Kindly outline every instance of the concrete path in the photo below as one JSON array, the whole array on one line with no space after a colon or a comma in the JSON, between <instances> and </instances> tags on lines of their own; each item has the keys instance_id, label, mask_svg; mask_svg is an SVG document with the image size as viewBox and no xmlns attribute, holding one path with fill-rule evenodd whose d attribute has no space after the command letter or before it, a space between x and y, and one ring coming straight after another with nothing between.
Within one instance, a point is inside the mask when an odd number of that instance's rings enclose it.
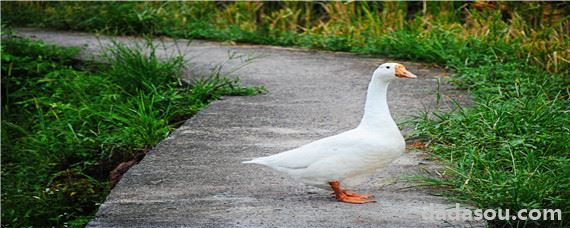
<instances>
[{"instance_id":1,"label":"concrete path","mask_svg":"<svg viewBox=\"0 0 570 228\"><path fill-rule=\"evenodd\" d=\"M270 93L249 97L228 97L214 102L187 122L162 142L137 165L130 169L99 209L97 217L88 225L94 227L176 227L183 226L216 227L410 227L471 226L480 224L462 221L446 221L424 216L444 213L456 205L432 194L438 191L415 188L402 180L432 166L420 152L408 152L388 168L356 190L376 195L377 204L354 205L336 202L329 192L306 186L261 166L240 164L254 157L273 154L356 127L362 115L366 88L373 70L388 59L368 58L352 54L245 45L233 45L194 40L188 48L179 40L178 44L199 70L227 60L229 50L241 54L252 54L265 56L237 72L245 85L265 85ZM420 77L416 80L398 80L390 86L389 103L393 115L398 122L427 108L435 108L437 87L436 78L446 78L446 72L421 64L398 61ZM101 45L109 42L109 38L82 33L60 32L30 29L19 29L20 34L64 46L82 46L84 57L96 55ZM467 96L444 83L440 89L443 94L461 100L467 100ZM166 40L164 53L172 53L175 49L173 40ZM133 42L134 38L117 38L122 42ZM230 61L229 66L235 66L238 62Z\"/></svg>"}]
</instances>

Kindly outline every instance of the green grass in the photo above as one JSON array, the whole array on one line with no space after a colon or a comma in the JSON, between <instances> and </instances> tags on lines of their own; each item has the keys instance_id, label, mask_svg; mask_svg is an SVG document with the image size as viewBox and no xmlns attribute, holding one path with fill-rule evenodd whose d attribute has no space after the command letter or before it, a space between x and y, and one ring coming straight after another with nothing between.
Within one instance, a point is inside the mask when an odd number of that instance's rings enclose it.
<instances>
[{"instance_id":1,"label":"green grass","mask_svg":"<svg viewBox=\"0 0 570 228\"><path fill-rule=\"evenodd\" d=\"M428 150L434 157L443 160L447 167L444 178L428 182L449 188L447 195L482 208L524 209L543 208L562 209L564 221L490 221L491 226L568 226L570 173L569 162L570 132L569 128L570 86L570 20L568 2L353 2L249 2L227 3L212 2L168 3L155 2L151 3L102 3L85 5L81 3L20 3L2 4L3 16L9 24L24 24L54 28L107 33L166 35L175 37L196 38L302 47L377 55L400 59L423 61L446 66L452 71L451 79L458 87L466 89L474 96L475 104L471 107L459 107L454 111L446 113L434 113L435 118L418 117L415 122L415 135L429 142Z\"/></svg>"},{"instance_id":2,"label":"green grass","mask_svg":"<svg viewBox=\"0 0 570 228\"><path fill-rule=\"evenodd\" d=\"M549 208L562 210L564 219L568 218L570 192L566 189L570 186L570 158L568 154L570 142L570 121L568 109L568 91L556 91L555 87L561 89L561 81L545 81L535 78L542 71L514 64L495 69L496 77L506 76L514 78L512 83L496 80L479 85L484 87L474 91L478 99L473 107L459 108L452 112L444 113L435 113L434 118L430 119L425 115L416 120L417 136L427 139L433 156L445 161L446 167L442 172L446 174L444 179L432 179L427 181L436 185L448 187L452 190L447 195L454 199L473 204L480 208L507 208L511 210ZM496 221L492 225L529 226L565 226L565 221L510 222ZM476 79L483 81L490 75L486 69L463 69L457 73L481 77Z\"/></svg>"},{"instance_id":3,"label":"green grass","mask_svg":"<svg viewBox=\"0 0 570 228\"><path fill-rule=\"evenodd\" d=\"M81 226L88 222L110 190L109 172L121 162L137 159L169 134L172 130L209 103L223 95L253 95L262 92L262 88L241 87L237 79L230 80L216 71L202 80L187 84L181 83L180 76L186 64L182 55L174 55L162 60L155 53L158 47L148 40L130 48L117 42L108 47L103 64L81 62L74 59L78 49L67 49L21 38L2 38L2 226Z\"/></svg>"}]
</instances>

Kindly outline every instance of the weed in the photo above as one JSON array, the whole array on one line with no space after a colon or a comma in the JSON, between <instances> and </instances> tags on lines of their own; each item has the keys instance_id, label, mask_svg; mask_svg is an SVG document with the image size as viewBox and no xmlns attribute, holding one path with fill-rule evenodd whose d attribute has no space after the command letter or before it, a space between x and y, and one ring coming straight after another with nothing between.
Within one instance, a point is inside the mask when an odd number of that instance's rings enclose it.
<instances>
[{"instance_id":1,"label":"weed","mask_svg":"<svg viewBox=\"0 0 570 228\"><path fill-rule=\"evenodd\" d=\"M106 64L92 68L97 71L83 69L73 57L77 54L77 49L67 49L49 45L37 41L15 38L2 39L2 202L4 207L2 211L3 226L79 226L87 223L110 190L109 172L122 162L134 159L165 138L178 125L212 101L223 95L255 95L263 89L238 86L239 81L228 79L219 71L192 85L184 85L179 81L184 65L183 56L159 57L157 53L158 47L149 40L130 47L114 41L104 58Z\"/></svg>"}]
</instances>

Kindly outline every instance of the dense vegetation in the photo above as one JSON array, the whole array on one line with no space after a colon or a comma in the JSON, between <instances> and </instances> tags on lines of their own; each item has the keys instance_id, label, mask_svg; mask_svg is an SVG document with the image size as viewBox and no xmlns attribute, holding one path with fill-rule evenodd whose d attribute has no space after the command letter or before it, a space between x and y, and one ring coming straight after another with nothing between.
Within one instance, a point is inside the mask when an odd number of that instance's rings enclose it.
<instances>
[{"instance_id":1,"label":"dense vegetation","mask_svg":"<svg viewBox=\"0 0 570 228\"><path fill-rule=\"evenodd\" d=\"M430 62L447 66L453 71L452 79L458 86L470 90L476 102L473 107L463 107L449 113L435 113L435 118L420 117L416 121L417 135L426 139L434 156L445 161L448 165L444 178L430 182L449 187L451 196L471 203L480 208L501 208L513 211L523 208L559 208L565 213L563 222L494 221L494 225L568 225L567 219L570 208L570 128L570 90L570 39L569 4L565 2L292 2L263 2L107 3L27 3L4 3L2 7L3 20L11 24L108 33L166 35L175 37L198 38L280 45L290 45L339 51L346 51Z\"/></svg>"},{"instance_id":2,"label":"dense vegetation","mask_svg":"<svg viewBox=\"0 0 570 228\"><path fill-rule=\"evenodd\" d=\"M185 62L182 56L173 56L161 61L155 54L156 46L151 42L140 43L137 47L129 47L116 43L108 48L105 65L80 62L74 59L77 49L66 49L31 40L13 38L2 38L2 226L70 226L86 224L105 197L116 177L110 178L110 172L122 162L139 161L149 149L169 134L174 128L213 100L224 94L247 95L258 93L260 89L239 87L236 80L230 80L221 76L218 71L206 78L194 81L191 85L181 83L180 78ZM145 54L144 50L151 50L150 54Z\"/></svg>"}]
</instances>

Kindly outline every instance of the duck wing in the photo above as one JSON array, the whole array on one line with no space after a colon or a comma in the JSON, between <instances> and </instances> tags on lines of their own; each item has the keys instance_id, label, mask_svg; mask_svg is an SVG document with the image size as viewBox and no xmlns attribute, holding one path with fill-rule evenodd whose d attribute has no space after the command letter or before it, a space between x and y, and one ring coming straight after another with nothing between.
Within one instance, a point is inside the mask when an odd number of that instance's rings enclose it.
<instances>
[{"instance_id":1,"label":"duck wing","mask_svg":"<svg viewBox=\"0 0 570 228\"><path fill-rule=\"evenodd\" d=\"M370 154L381 149L373 142L379 140L373 138L354 129L343 133L318 140L302 146L301 147L270 156L257 158L244 163L255 163L265 165L273 168L288 169L303 169L318 161L343 154L350 155L361 155Z\"/></svg>"}]
</instances>

